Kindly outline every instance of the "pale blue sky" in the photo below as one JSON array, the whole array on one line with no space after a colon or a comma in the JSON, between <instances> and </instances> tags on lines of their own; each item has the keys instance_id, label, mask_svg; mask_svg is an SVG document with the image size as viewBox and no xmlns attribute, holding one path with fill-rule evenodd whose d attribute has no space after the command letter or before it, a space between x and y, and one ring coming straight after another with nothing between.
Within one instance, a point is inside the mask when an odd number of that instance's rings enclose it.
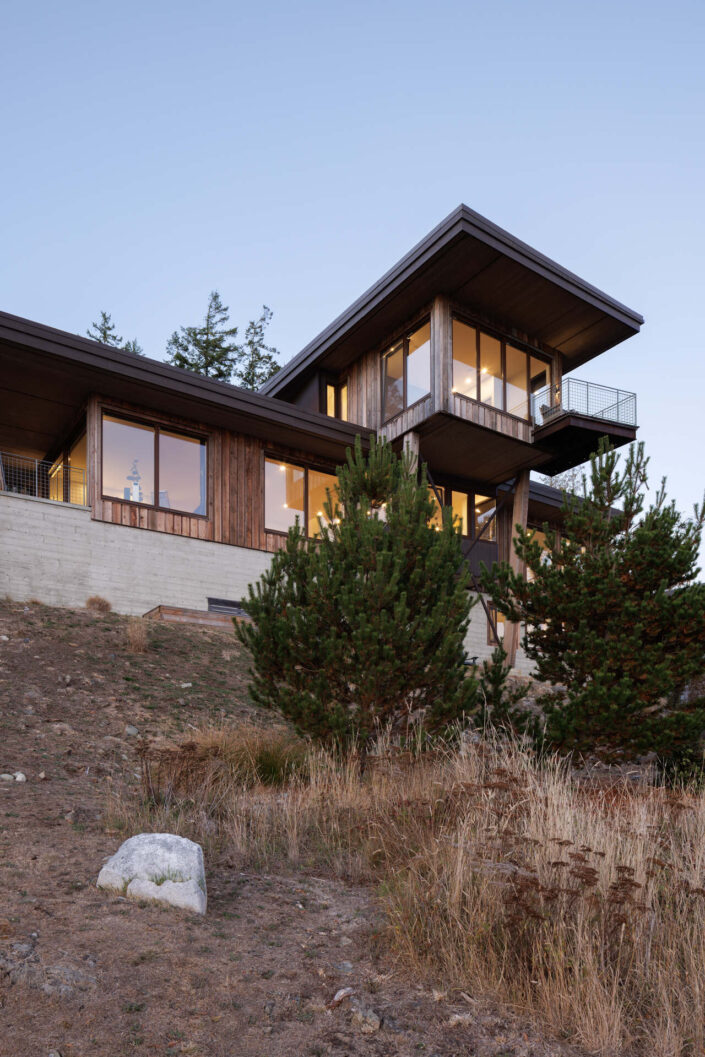
<instances>
[{"instance_id":1,"label":"pale blue sky","mask_svg":"<svg viewBox=\"0 0 705 1057\"><path fill-rule=\"evenodd\" d=\"M702 495L705 385L701 315L705 274L705 4L701 2L477 2L225 3L65 1L60 4L6 0L0 7L0 130L0 309L80 333L105 307L125 337L137 337L147 353L160 358L172 329L201 319L209 291L217 287L241 327L267 302L276 313L269 335L287 360L461 201L646 316L644 332L579 371L577 376L638 391L640 420L655 478L667 472L670 492L686 510Z\"/></svg>"}]
</instances>

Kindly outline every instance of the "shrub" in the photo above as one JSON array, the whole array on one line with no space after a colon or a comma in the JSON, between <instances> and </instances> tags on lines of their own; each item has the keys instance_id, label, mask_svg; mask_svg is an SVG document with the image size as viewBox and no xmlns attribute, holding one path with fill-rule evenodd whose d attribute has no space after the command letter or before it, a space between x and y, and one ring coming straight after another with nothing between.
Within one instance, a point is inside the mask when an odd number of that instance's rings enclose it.
<instances>
[{"instance_id":1,"label":"shrub","mask_svg":"<svg viewBox=\"0 0 705 1057\"><path fill-rule=\"evenodd\" d=\"M86 602L86 608L94 612L105 615L111 612L112 607L110 602L102 597L96 595L88 598Z\"/></svg>"},{"instance_id":2,"label":"shrub","mask_svg":"<svg viewBox=\"0 0 705 1057\"><path fill-rule=\"evenodd\" d=\"M148 628L145 619L141 617L130 617L126 626L126 636L128 648L131 652L141 654L147 651L149 644Z\"/></svg>"}]
</instances>

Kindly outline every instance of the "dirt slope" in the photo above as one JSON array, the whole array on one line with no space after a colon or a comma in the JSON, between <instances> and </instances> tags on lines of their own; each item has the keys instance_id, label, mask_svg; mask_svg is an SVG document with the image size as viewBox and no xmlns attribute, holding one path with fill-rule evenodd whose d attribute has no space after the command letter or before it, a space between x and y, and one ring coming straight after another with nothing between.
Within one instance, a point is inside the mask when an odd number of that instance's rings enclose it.
<instances>
[{"instance_id":1,"label":"dirt slope","mask_svg":"<svg viewBox=\"0 0 705 1057\"><path fill-rule=\"evenodd\" d=\"M94 888L101 862L119 846L121 836L105 828L104 811L109 787L139 790L136 739L124 729L135 725L141 734L171 736L207 721L244 717L265 723L245 704L246 664L232 633L194 627L154 625L149 652L138 656L127 651L124 618L0 602L0 772L24 772L27 782L0 780L0 1056L5 1057L104 1055L189 1054L210 1057L347 1054L529 1057L572 1052L465 995L434 993L430 984L407 978L375 941L376 914L373 893L329 879L302 875L266 876L243 872L228 858L207 862L209 906L205 919L113 897ZM362 1013L347 999L331 1010L327 1007L337 990L351 986Z\"/></svg>"}]
</instances>

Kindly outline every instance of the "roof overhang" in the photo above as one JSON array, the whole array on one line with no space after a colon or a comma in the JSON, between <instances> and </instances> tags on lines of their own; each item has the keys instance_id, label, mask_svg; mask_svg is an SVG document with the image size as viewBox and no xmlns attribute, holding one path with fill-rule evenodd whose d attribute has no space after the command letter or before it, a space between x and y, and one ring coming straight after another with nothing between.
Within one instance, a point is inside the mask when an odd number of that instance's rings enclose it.
<instances>
[{"instance_id":1,"label":"roof overhang","mask_svg":"<svg viewBox=\"0 0 705 1057\"><path fill-rule=\"evenodd\" d=\"M522 331L538 343L559 351L564 356L564 370L571 370L638 332L644 318L462 204L261 388L261 392L285 398L292 395L313 367L342 371L361 353L376 348L437 295L444 295L473 314L489 319L509 333Z\"/></svg>"},{"instance_id":2,"label":"roof overhang","mask_svg":"<svg viewBox=\"0 0 705 1057\"><path fill-rule=\"evenodd\" d=\"M25 452L42 458L72 428L91 394L212 426L258 437L270 443L303 449L326 458L342 459L346 448L353 443L359 427L221 382L5 313L0 313L0 451L21 446Z\"/></svg>"}]
</instances>

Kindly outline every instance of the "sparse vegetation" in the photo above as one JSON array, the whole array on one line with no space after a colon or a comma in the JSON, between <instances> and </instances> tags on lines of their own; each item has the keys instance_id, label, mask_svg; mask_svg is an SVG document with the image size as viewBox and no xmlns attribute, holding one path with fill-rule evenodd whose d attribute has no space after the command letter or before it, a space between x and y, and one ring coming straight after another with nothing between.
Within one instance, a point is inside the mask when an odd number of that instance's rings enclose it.
<instances>
[{"instance_id":1,"label":"sparse vegetation","mask_svg":"<svg viewBox=\"0 0 705 1057\"><path fill-rule=\"evenodd\" d=\"M460 747L440 744L433 752L401 751L383 740L374 747L362 778L353 753L344 756L312 747L303 766L277 788L235 780L215 796L206 771L201 789L192 783L184 799L175 794L157 804L145 798L141 815L114 803L111 817L125 830L164 825L236 855L244 865L264 867L285 863L376 884L387 916L388 938L404 962L475 995L488 994L531 1014L557 1034L597 1054L636 1053L659 1057L700 1052L705 1044L705 896L700 869L705 858L705 796L623 781L609 784L578 780L557 757L538 763L529 751L505 741L461 740ZM200 744L237 756L238 732L203 732ZM251 731L244 730L242 754L250 754ZM194 755L190 743L182 747L186 762Z\"/></svg>"},{"instance_id":2,"label":"sparse vegetation","mask_svg":"<svg viewBox=\"0 0 705 1057\"><path fill-rule=\"evenodd\" d=\"M111 602L100 596L95 595L88 598L86 602L86 608L96 613L102 614L104 615L110 613L112 609Z\"/></svg>"},{"instance_id":3,"label":"sparse vegetation","mask_svg":"<svg viewBox=\"0 0 705 1057\"><path fill-rule=\"evenodd\" d=\"M126 636L128 648L131 652L141 654L146 652L149 647L149 637L147 621L141 617L131 617L126 626Z\"/></svg>"}]
</instances>

